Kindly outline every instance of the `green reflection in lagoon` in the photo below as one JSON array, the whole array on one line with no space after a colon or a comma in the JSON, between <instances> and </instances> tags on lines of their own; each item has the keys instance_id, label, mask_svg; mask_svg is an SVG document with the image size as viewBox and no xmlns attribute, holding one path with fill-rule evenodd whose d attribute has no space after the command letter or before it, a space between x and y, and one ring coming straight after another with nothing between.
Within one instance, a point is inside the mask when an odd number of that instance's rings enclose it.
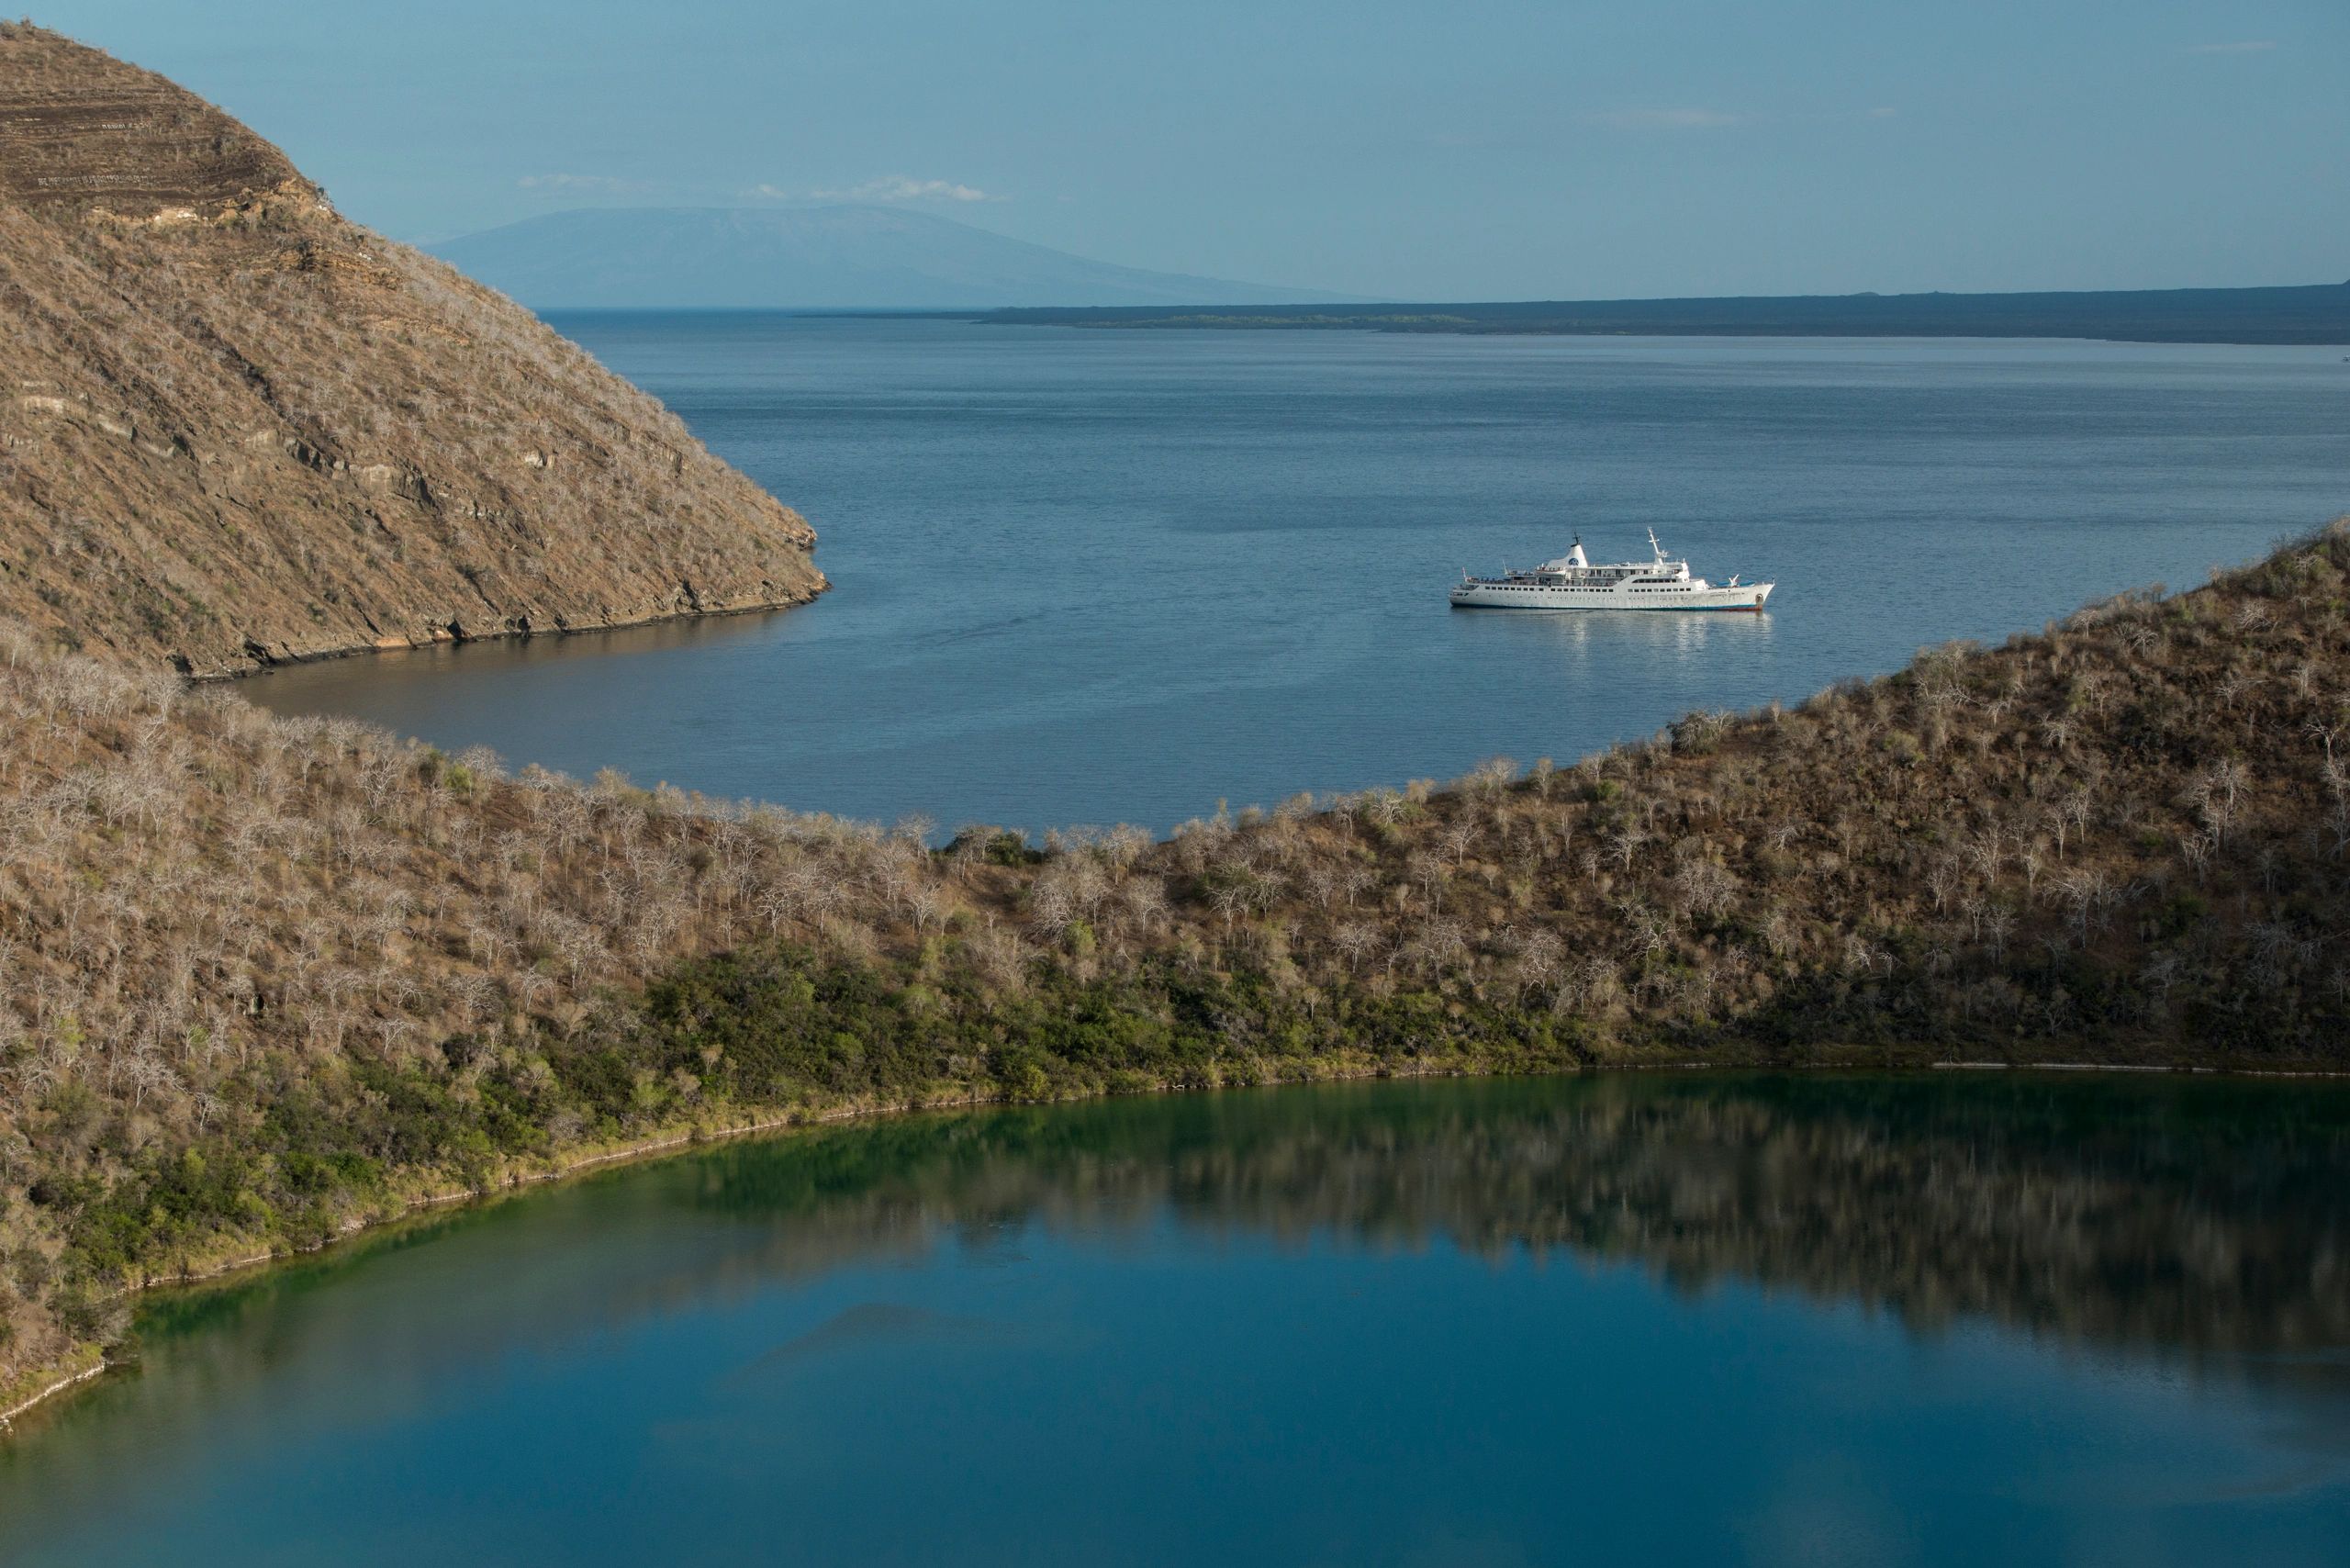
<instances>
[{"instance_id":1,"label":"green reflection in lagoon","mask_svg":"<svg viewBox=\"0 0 2350 1568\"><path fill-rule=\"evenodd\" d=\"M753 1549L786 1510L825 1560L900 1561L951 1543L881 1500L914 1485L988 1535L974 1561L1066 1552L1169 1562L1209 1547L1164 1518L1135 1466L1189 1474L1186 1521L1249 1520L1270 1562L1323 1551L1401 1561L1403 1541L1481 1540L1468 1560L1569 1561L1561 1517L1536 1482L1572 1454L1579 1540L1738 1555L1782 1505L1847 1507L1935 1529L1893 1555L2059 1557L2064 1530L2161 1524L2160 1562L2227 1540L2240 1561L2299 1561L2341 1513L2350 1428L2350 1086L2076 1075L1651 1075L1336 1085L908 1116L721 1146L409 1224L243 1280L155 1297L140 1314L147 1364L59 1407L0 1450L0 1518L34 1561L263 1560L316 1549L372 1561L433 1548L516 1561L622 1561ZM1684 1450L1718 1495L1682 1500L1656 1454ZM1009 1500L1083 1484L1075 1513ZM1646 1487L1677 1497L1665 1538ZM1217 1462L1245 1431L1253 1471ZM1667 1424L1642 1447L1643 1404ZM149 1478L132 1506L115 1483Z\"/></svg>"}]
</instances>

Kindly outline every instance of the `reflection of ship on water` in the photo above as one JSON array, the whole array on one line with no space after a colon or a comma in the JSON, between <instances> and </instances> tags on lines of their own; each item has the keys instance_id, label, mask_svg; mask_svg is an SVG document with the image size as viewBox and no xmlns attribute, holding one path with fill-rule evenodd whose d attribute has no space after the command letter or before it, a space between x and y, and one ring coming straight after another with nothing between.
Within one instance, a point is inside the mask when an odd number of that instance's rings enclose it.
<instances>
[{"instance_id":1,"label":"reflection of ship on water","mask_svg":"<svg viewBox=\"0 0 2350 1568\"><path fill-rule=\"evenodd\" d=\"M1598 615L1577 613L1509 615L1458 618L1466 636L1523 640L1533 657L1551 649L1570 655L1628 655L1645 664L1666 663L1707 655L1765 646L1772 639L1775 616L1766 612L1737 615Z\"/></svg>"}]
</instances>

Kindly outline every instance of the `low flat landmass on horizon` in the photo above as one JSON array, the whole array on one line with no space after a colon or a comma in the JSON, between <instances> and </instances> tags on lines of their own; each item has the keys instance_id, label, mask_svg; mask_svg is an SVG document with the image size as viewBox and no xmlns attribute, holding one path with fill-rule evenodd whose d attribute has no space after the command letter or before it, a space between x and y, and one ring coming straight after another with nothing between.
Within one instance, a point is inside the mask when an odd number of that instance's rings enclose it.
<instances>
[{"instance_id":1,"label":"low flat landmass on horizon","mask_svg":"<svg viewBox=\"0 0 2350 1568\"><path fill-rule=\"evenodd\" d=\"M2073 338L2152 342L2211 342L2321 345L2350 344L2350 283L2292 286L2104 291L1754 297L1500 303L1413 303L1348 306L1237 306L1006 308L984 316L991 323L1109 328L1202 328L1225 330L1319 330L1474 334Z\"/></svg>"}]
</instances>

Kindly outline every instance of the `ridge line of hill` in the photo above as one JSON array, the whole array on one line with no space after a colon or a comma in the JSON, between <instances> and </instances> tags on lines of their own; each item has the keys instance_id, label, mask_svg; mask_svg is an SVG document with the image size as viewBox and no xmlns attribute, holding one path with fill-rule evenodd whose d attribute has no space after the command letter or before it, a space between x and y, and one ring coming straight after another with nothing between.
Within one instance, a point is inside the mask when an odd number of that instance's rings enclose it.
<instances>
[{"instance_id":1,"label":"ridge line of hill","mask_svg":"<svg viewBox=\"0 0 2350 1568\"><path fill-rule=\"evenodd\" d=\"M2350 519L2190 593L2121 595L1999 648L1931 647L1905 670L1743 716L1705 711L1567 767L1488 763L1451 786L1365 790L1190 823L1163 842L1133 828L1024 836L973 823L934 851L919 819L895 828L501 767L486 752L453 757L346 721L274 720L229 692L57 651L0 626L0 720L24 742L0 757L0 1390L78 1366L125 1332L125 1292L247 1255L307 1249L430 1194L488 1189L676 1131L834 1112L1373 1074L1520 1072L1638 1064L1890 1065L1994 1061L2341 1071L2350 1016Z\"/></svg>"}]
</instances>

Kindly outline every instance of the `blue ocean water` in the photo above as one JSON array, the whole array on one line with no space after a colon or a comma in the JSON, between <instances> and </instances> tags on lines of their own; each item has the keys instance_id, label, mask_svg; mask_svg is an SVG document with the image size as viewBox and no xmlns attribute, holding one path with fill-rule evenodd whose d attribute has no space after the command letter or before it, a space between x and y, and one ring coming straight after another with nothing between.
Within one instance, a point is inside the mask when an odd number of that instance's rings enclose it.
<instances>
[{"instance_id":1,"label":"blue ocean water","mask_svg":"<svg viewBox=\"0 0 2350 1568\"><path fill-rule=\"evenodd\" d=\"M1532 338L1017 329L953 320L669 313L564 315L555 324L674 408L711 447L811 518L834 591L810 608L773 616L325 664L272 673L243 689L281 711L352 712L451 747L486 743L512 759L868 818L1167 826L1215 807L1460 773L1489 755L1569 759L1700 707L1748 706L1899 666L1923 644L2031 630L2093 598L2157 581L2183 588L2350 509L2350 365L2337 350L2006 342ZM1552 556L1579 531L1597 559L1641 554L1650 526L1700 574L1778 581L1768 615L1693 617L1451 611L1443 592L1457 574Z\"/></svg>"},{"instance_id":2,"label":"blue ocean water","mask_svg":"<svg viewBox=\"0 0 2350 1568\"><path fill-rule=\"evenodd\" d=\"M2338 1564L2350 1530L2350 1301L2343 1287L2350 1101L2337 1085L1952 1075L1767 1078L1662 1076L1343 1085L913 1117L722 1147L417 1224L229 1284L148 1303L142 1365L36 1415L0 1446L0 1562L35 1565L825 1563L1381 1564Z\"/></svg>"}]
</instances>

